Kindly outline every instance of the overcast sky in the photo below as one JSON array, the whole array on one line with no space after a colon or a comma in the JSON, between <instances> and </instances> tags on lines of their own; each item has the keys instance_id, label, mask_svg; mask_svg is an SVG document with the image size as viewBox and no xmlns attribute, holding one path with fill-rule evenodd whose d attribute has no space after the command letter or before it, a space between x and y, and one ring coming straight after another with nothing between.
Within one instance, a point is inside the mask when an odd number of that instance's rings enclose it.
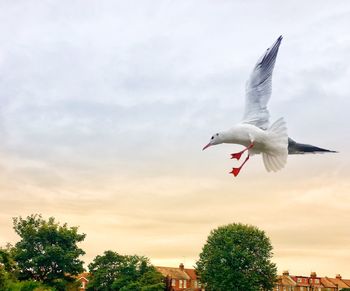
<instances>
[{"instance_id":1,"label":"overcast sky","mask_svg":"<svg viewBox=\"0 0 350 291\"><path fill-rule=\"evenodd\" d=\"M108 249L127 254L147 255L157 265L177 266L182 261L188 268L194 264L211 229L227 223L238 222L253 224L264 230L271 239L279 272L288 268L292 274L308 275L312 270L321 275L334 276L337 272L349 278L350 242L350 126L349 119L350 97L350 1L291 1L206 1L202 0L106 1L88 0L34 1L0 0L0 245L19 240L12 229L12 217L41 213L80 228L88 236L82 246L86 252L85 262L89 263L97 255ZM298 141L336 150L339 154L290 156L286 168L277 173L266 173L260 155L252 158L236 179L228 174L234 163L228 156L240 146L222 145L201 151L212 134L239 122L243 114L245 81L258 58L282 34L284 38L280 48L273 79L273 93L269 105L273 121L283 115L287 123L289 135Z\"/></svg>"}]
</instances>

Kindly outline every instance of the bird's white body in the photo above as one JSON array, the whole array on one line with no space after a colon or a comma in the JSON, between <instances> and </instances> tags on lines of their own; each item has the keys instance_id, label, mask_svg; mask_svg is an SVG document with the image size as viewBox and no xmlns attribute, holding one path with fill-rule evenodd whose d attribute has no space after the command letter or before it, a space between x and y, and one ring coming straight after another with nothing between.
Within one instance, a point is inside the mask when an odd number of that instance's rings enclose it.
<instances>
[{"instance_id":1,"label":"bird's white body","mask_svg":"<svg viewBox=\"0 0 350 291\"><path fill-rule=\"evenodd\" d=\"M262 154L265 167L268 171L276 171L284 167L286 163L288 154L288 138L286 126L282 118L274 123L271 127L266 130L264 130L254 125L247 123L240 123L225 131L219 132L217 138L220 139L220 143L240 144L248 148L251 144L255 145L249 148L249 155Z\"/></svg>"},{"instance_id":2,"label":"bird's white body","mask_svg":"<svg viewBox=\"0 0 350 291\"><path fill-rule=\"evenodd\" d=\"M248 151L257 154L262 152L267 149L268 135L267 131L250 124L239 123L228 130L220 133L223 137L223 143L239 144L247 147L254 142L254 147Z\"/></svg>"}]
</instances>

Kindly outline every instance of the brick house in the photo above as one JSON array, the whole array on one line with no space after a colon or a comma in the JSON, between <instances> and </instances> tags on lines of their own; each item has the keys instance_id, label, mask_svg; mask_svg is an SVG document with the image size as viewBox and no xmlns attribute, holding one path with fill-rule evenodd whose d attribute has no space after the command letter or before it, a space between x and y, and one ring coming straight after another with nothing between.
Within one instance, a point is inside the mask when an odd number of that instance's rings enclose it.
<instances>
[{"instance_id":1,"label":"brick house","mask_svg":"<svg viewBox=\"0 0 350 291\"><path fill-rule=\"evenodd\" d=\"M316 272L311 272L310 276L291 276L288 271L284 271L282 275L278 276L276 284L273 290L276 291L338 291L343 289L341 288L350 288L350 280L342 279L340 275L337 275L336 278L322 277L317 276Z\"/></svg>"},{"instance_id":2,"label":"brick house","mask_svg":"<svg viewBox=\"0 0 350 291\"><path fill-rule=\"evenodd\" d=\"M318 277L316 273L317 272L311 272L309 279L310 289L313 290L321 291L324 286L322 285L321 281L321 277Z\"/></svg>"},{"instance_id":3,"label":"brick house","mask_svg":"<svg viewBox=\"0 0 350 291\"><path fill-rule=\"evenodd\" d=\"M294 281L295 281L297 285L296 286L295 291L309 291L310 284L309 283L309 277L305 276L291 276Z\"/></svg>"},{"instance_id":4,"label":"brick house","mask_svg":"<svg viewBox=\"0 0 350 291\"><path fill-rule=\"evenodd\" d=\"M185 268L183 264L181 263L178 268L172 267L165 267L157 266L156 269L164 276L166 284L166 291L204 291L194 269Z\"/></svg>"},{"instance_id":5,"label":"brick house","mask_svg":"<svg viewBox=\"0 0 350 291\"><path fill-rule=\"evenodd\" d=\"M282 275L278 275L276 284L273 290L276 291L285 291L296 290L295 288L297 284L296 283L289 275L289 273L288 271L284 271Z\"/></svg>"},{"instance_id":6,"label":"brick house","mask_svg":"<svg viewBox=\"0 0 350 291\"><path fill-rule=\"evenodd\" d=\"M342 279L340 275L336 275L339 276L341 280L347 284L349 287L350 285L350 279Z\"/></svg>"},{"instance_id":7,"label":"brick house","mask_svg":"<svg viewBox=\"0 0 350 291\"><path fill-rule=\"evenodd\" d=\"M345 283L347 282L350 283L349 280L346 280L342 279L341 275L339 274L337 274L335 278L332 278L326 277L327 279L328 280L333 283L333 284L337 286L338 290L342 290L344 288L350 288L350 284Z\"/></svg>"},{"instance_id":8,"label":"brick house","mask_svg":"<svg viewBox=\"0 0 350 291\"><path fill-rule=\"evenodd\" d=\"M325 277L322 277L321 280L321 284L325 287L323 287L322 291L337 291L337 286L330 281Z\"/></svg>"},{"instance_id":9,"label":"brick house","mask_svg":"<svg viewBox=\"0 0 350 291\"><path fill-rule=\"evenodd\" d=\"M275 286L273 291L339 291L345 288L350 288L350 279L344 279L338 274L335 278L325 277L319 277L315 272L311 272L310 276L291 276L288 271L284 271L283 274L278 276ZM204 291L194 269L185 268L183 264L180 264L180 266L176 268L172 267L156 267L157 270L164 276L166 285L166 291ZM85 291L89 280L89 273L85 272L76 277L80 284L78 291Z\"/></svg>"},{"instance_id":10,"label":"brick house","mask_svg":"<svg viewBox=\"0 0 350 291\"><path fill-rule=\"evenodd\" d=\"M183 268L185 267L182 263L178 268L168 267L156 267L157 270L164 276L166 285L166 291L204 291L194 269ZM87 287L89 280L89 273L85 272L76 277L80 283L78 291L85 291Z\"/></svg>"},{"instance_id":11,"label":"brick house","mask_svg":"<svg viewBox=\"0 0 350 291\"><path fill-rule=\"evenodd\" d=\"M78 291L85 291L87 287L87 285L89 281L89 279L88 279L90 274L87 272L85 272L83 273L79 275L78 274L77 281L81 282L80 283L80 284L78 288Z\"/></svg>"}]
</instances>

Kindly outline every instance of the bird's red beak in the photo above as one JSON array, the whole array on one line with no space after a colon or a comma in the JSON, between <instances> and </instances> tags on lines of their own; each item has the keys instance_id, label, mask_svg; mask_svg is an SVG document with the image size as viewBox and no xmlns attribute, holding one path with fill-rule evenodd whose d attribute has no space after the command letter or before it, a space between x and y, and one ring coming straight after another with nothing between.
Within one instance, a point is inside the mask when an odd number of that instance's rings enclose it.
<instances>
[{"instance_id":1,"label":"bird's red beak","mask_svg":"<svg viewBox=\"0 0 350 291\"><path fill-rule=\"evenodd\" d=\"M204 150L212 145L209 143L205 146L204 146L202 150Z\"/></svg>"}]
</instances>

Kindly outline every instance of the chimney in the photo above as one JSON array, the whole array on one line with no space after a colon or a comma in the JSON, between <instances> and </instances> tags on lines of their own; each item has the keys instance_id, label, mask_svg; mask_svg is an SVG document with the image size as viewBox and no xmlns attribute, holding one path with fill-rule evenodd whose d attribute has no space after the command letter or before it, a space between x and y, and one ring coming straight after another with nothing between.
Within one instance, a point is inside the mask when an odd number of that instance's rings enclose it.
<instances>
[{"instance_id":1,"label":"chimney","mask_svg":"<svg viewBox=\"0 0 350 291\"><path fill-rule=\"evenodd\" d=\"M285 271L284 270L282 274L284 275L282 276L289 276L289 272L290 271L286 270Z\"/></svg>"},{"instance_id":2,"label":"chimney","mask_svg":"<svg viewBox=\"0 0 350 291\"><path fill-rule=\"evenodd\" d=\"M184 264L182 262L179 266L180 270L183 271L184 271Z\"/></svg>"},{"instance_id":3,"label":"chimney","mask_svg":"<svg viewBox=\"0 0 350 291\"><path fill-rule=\"evenodd\" d=\"M341 275L339 274L337 274L336 277L336 279L342 279Z\"/></svg>"},{"instance_id":4,"label":"chimney","mask_svg":"<svg viewBox=\"0 0 350 291\"><path fill-rule=\"evenodd\" d=\"M311 272L310 277L312 278L316 278L317 277L316 272Z\"/></svg>"}]
</instances>

